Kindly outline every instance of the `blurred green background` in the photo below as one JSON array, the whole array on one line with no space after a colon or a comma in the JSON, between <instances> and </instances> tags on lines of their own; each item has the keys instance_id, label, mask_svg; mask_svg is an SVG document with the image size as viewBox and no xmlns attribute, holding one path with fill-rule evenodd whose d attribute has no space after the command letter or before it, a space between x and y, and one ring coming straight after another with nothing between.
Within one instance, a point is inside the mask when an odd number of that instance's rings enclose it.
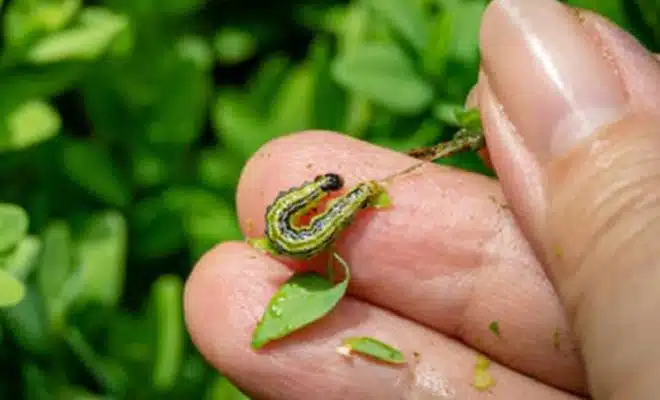
<instances>
[{"instance_id":1,"label":"blurred green background","mask_svg":"<svg viewBox=\"0 0 660 400\"><path fill-rule=\"evenodd\" d=\"M478 62L477 36L484 0L254 0L5 0L2 6L2 41L0 55L0 348L0 399L123 399L178 398L235 399L244 398L222 375L208 367L192 346L184 329L181 306L182 285L196 259L217 242L241 238L234 212L234 191L242 165L261 144L282 134L309 128L337 130L399 151L441 140L453 132L454 114L476 78ZM655 51L660 43L660 12L655 0L579 0L571 3L599 11L630 30ZM479 160L469 153L447 161L477 171L485 171Z\"/></svg>"}]
</instances>

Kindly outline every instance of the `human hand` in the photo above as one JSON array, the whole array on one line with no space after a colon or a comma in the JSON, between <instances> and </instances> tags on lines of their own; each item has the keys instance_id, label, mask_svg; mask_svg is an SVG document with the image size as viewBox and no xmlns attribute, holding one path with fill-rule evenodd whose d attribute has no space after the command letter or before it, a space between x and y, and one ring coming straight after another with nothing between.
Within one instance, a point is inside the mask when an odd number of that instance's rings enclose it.
<instances>
[{"instance_id":1,"label":"human hand","mask_svg":"<svg viewBox=\"0 0 660 400\"><path fill-rule=\"evenodd\" d=\"M291 268L238 242L218 245L198 263L186 286L186 319L193 340L208 360L249 394L266 399L323 399L479 398L471 383L476 353L483 353L495 362L489 371L498 383L490 390L497 398L518 399L572 398L588 394L586 374L594 398L650 398L657 378L654 313L660 304L656 250L660 156L660 67L655 59L625 34L590 13L575 14L549 0L496 0L488 7L482 29L483 72L468 102L481 108L491 158L500 182L476 175L431 165L395 181L389 190L394 208L365 214L350 227L339 243L339 251L352 266L351 292L329 316L255 354L250 347L251 332L275 289L290 275ZM330 171L346 176L348 183L387 176L414 163L408 158L334 133L302 133L274 141L260 150L246 166L237 195L240 222L255 221L250 235L261 233L265 206L282 189L298 184L314 173ZM409 353L420 351L421 357L406 367L390 367L356 358L348 360L333 352L344 337L364 334L377 337ZM489 333L488 324L498 320L502 337ZM553 332L562 333L557 348Z\"/></svg>"}]
</instances>

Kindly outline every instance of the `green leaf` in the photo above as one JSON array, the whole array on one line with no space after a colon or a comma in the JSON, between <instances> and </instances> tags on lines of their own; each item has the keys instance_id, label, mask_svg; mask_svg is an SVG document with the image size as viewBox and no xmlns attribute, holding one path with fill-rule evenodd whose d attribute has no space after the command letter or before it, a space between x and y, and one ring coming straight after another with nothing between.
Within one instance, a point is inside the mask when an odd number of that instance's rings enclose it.
<instances>
[{"instance_id":1,"label":"green leaf","mask_svg":"<svg viewBox=\"0 0 660 400\"><path fill-rule=\"evenodd\" d=\"M0 129L0 150L20 150L47 140L55 136L60 131L61 123L60 117L56 110L46 102L39 100L29 100L19 105L10 112L5 121L5 126Z\"/></svg>"},{"instance_id":2,"label":"green leaf","mask_svg":"<svg viewBox=\"0 0 660 400\"><path fill-rule=\"evenodd\" d=\"M68 224L63 221L55 221L50 224L43 233L43 248L39 265L37 272L37 286L41 294L46 301L46 306L52 318L53 309L51 307L59 295L66 280L70 273L73 263L71 233Z\"/></svg>"},{"instance_id":3,"label":"green leaf","mask_svg":"<svg viewBox=\"0 0 660 400\"><path fill-rule=\"evenodd\" d=\"M135 205L132 217L133 241L133 252L142 260L168 256L185 247L186 236L179 210L173 210L169 203L165 193L142 200Z\"/></svg>"},{"instance_id":4,"label":"green leaf","mask_svg":"<svg viewBox=\"0 0 660 400\"><path fill-rule=\"evenodd\" d=\"M80 387L72 386L66 386L60 388L58 392L59 398L64 398L74 400L106 400L106 398L100 395L94 394Z\"/></svg>"},{"instance_id":5,"label":"green leaf","mask_svg":"<svg viewBox=\"0 0 660 400\"><path fill-rule=\"evenodd\" d=\"M193 214L189 216L185 222L185 228L188 235L189 245L190 251L193 259L197 259L216 245L221 242L232 240L240 240L242 236L236 216L235 209L227 203L216 199L216 203L220 208L207 208L203 210L196 210Z\"/></svg>"},{"instance_id":6,"label":"green leaf","mask_svg":"<svg viewBox=\"0 0 660 400\"><path fill-rule=\"evenodd\" d=\"M218 32L214 39L214 46L219 62L227 65L238 64L250 58L255 54L257 46L256 39L252 33L248 31L235 28L225 27Z\"/></svg>"},{"instance_id":7,"label":"green leaf","mask_svg":"<svg viewBox=\"0 0 660 400\"><path fill-rule=\"evenodd\" d=\"M655 50L657 51L660 44L660 8L658 5L656 0L636 0L635 2L639 11L639 15L646 24L647 28L655 42ZM611 18L620 25L630 29L635 35L635 31L640 29L636 26L634 30L630 27L631 23L623 24L622 25L621 20L625 16L623 15L618 18ZM623 2L618 2L623 9L624 4ZM605 3L609 3L609 1L605 1ZM634 36L642 36L637 34Z\"/></svg>"},{"instance_id":8,"label":"green leaf","mask_svg":"<svg viewBox=\"0 0 660 400\"><path fill-rule=\"evenodd\" d=\"M58 32L44 38L34 45L28 52L26 56L28 61L38 64L52 63L68 60L76 60L87 61L96 59L104 53L112 43L128 26L128 21L125 17L102 8L88 7L81 12L79 26Z\"/></svg>"},{"instance_id":9,"label":"green leaf","mask_svg":"<svg viewBox=\"0 0 660 400\"><path fill-rule=\"evenodd\" d=\"M213 114L216 135L222 140L225 145L235 151L244 158L248 158L252 154L265 143L276 136L272 127L266 121L263 115L255 111L248 103L245 96L241 93L229 90L225 90L218 94Z\"/></svg>"},{"instance_id":10,"label":"green leaf","mask_svg":"<svg viewBox=\"0 0 660 400\"><path fill-rule=\"evenodd\" d=\"M120 9L128 13L132 14L139 19L145 24L152 24L154 19L163 19L170 16L175 17L188 15L200 9L208 0L105 0L104 3L106 3L114 9Z\"/></svg>"},{"instance_id":11,"label":"green leaf","mask_svg":"<svg viewBox=\"0 0 660 400\"><path fill-rule=\"evenodd\" d=\"M399 350L376 339L369 337L353 337L342 340L343 346L349 350L363 354L374 358L378 360L393 364L402 364L407 362L404 356Z\"/></svg>"},{"instance_id":12,"label":"green leaf","mask_svg":"<svg viewBox=\"0 0 660 400\"><path fill-rule=\"evenodd\" d=\"M199 69L206 71L210 70L213 66L214 59L211 47L203 37L191 35L184 35L177 41L176 46L177 53L181 59L192 63Z\"/></svg>"},{"instance_id":13,"label":"green leaf","mask_svg":"<svg viewBox=\"0 0 660 400\"><path fill-rule=\"evenodd\" d=\"M302 25L315 31L320 31L336 35L341 34L348 12L348 7L343 4L337 4L321 5L309 4L300 6L297 10L296 18Z\"/></svg>"},{"instance_id":14,"label":"green leaf","mask_svg":"<svg viewBox=\"0 0 660 400\"><path fill-rule=\"evenodd\" d=\"M22 282L18 280L10 274L5 269L0 269L0 307L9 307L14 306L23 300L25 293L25 288Z\"/></svg>"},{"instance_id":15,"label":"green leaf","mask_svg":"<svg viewBox=\"0 0 660 400\"><path fill-rule=\"evenodd\" d=\"M24 382L24 392L23 390L24 399L29 400L56 400L52 389L51 381L45 372L33 362L25 362L21 367L21 377Z\"/></svg>"},{"instance_id":16,"label":"green leaf","mask_svg":"<svg viewBox=\"0 0 660 400\"><path fill-rule=\"evenodd\" d=\"M485 9L485 2L476 0L467 0L465 1L457 2L446 10L447 16L450 20L446 22L452 29L452 39L450 43L450 53L453 59L465 63L474 63L478 61L478 54L479 32L481 21L481 17Z\"/></svg>"},{"instance_id":17,"label":"green leaf","mask_svg":"<svg viewBox=\"0 0 660 400\"><path fill-rule=\"evenodd\" d=\"M198 176L200 181L209 187L216 189L232 189L236 187L241 169L241 161L227 150L209 149L200 154L198 161Z\"/></svg>"},{"instance_id":18,"label":"green leaf","mask_svg":"<svg viewBox=\"0 0 660 400\"><path fill-rule=\"evenodd\" d=\"M0 93L4 93L0 99L1 115L7 115L15 108L28 101L35 101L35 99L48 98L71 87L80 77L84 71L84 65L79 63L64 63L36 67L32 66L23 66L16 68L4 70L0 70Z\"/></svg>"},{"instance_id":19,"label":"green leaf","mask_svg":"<svg viewBox=\"0 0 660 400\"><path fill-rule=\"evenodd\" d=\"M439 103L433 106L432 111L433 116L439 121L447 125L455 127L459 127L460 124L457 118L458 114L465 108L461 105L453 103L449 103L443 102L444 103Z\"/></svg>"},{"instance_id":20,"label":"green leaf","mask_svg":"<svg viewBox=\"0 0 660 400\"><path fill-rule=\"evenodd\" d=\"M52 350L53 346L53 336L44 307L44 302L32 286L27 286L25 296L22 301L13 307L2 309L3 325L10 331L12 336L22 350L29 353L43 355Z\"/></svg>"},{"instance_id":21,"label":"green leaf","mask_svg":"<svg viewBox=\"0 0 660 400\"><path fill-rule=\"evenodd\" d=\"M456 111L456 120L459 127L473 132L483 132L480 110L476 108L471 109L461 109Z\"/></svg>"},{"instance_id":22,"label":"green leaf","mask_svg":"<svg viewBox=\"0 0 660 400\"><path fill-rule=\"evenodd\" d=\"M28 216L24 209L17 205L6 203L0 203L0 253L10 249L23 239L27 232L29 223Z\"/></svg>"},{"instance_id":23,"label":"green leaf","mask_svg":"<svg viewBox=\"0 0 660 400\"><path fill-rule=\"evenodd\" d=\"M369 11L364 3L360 2L353 2L348 7L339 25L337 34L340 39L339 43L340 53L352 53L359 52L366 39L369 26L371 25L371 20Z\"/></svg>"},{"instance_id":24,"label":"green leaf","mask_svg":"<svg viewBox=\"0 0 660 400\"><path fill-rule=\"evenodd\" d=\"M265 60L260 66L257 72L248 81L247 95L245 101L250 104L260 113L268 114L271 104L280 86L287 75L289 63L286 58L279 56L274 56Z\"/></svg>"},{"instance_id":25,"label":"green leaf","mask_svg":"<svg viewBox=\"0 0 660 400\"><path fill-rule=\"evenodd\" d=\"M314 129L322 129L334 131L346 131L347 126L346 122L347 110L347 97L344 91L337 84L333 78L331 67L334 56L330 41L323 39L319 39L312 45L310 59L310 65L314 82L314 89L313 98L311 105L312 120Z\"/></svg>"},{"instance_id":26,"label":"green leaf","mask_svg":"<svg viewBox=\"0 0 660 400\"><path fill-rule=\"evenodd\" d=\"M158 335L155 315L151 312L153 308L153 299L148 298L146 313L117 313L107 326L107 335L108 339L105 345L107 349L107 357L122 366L131 375L135 375L132 380L139 380L139 385L150 391L153 390L152 382L153 366L155 358L156 344L158 340Z\"/></svg>"},{"instance_id":27,"label":"green leaf","mask_svg":"<svg viewBox=\"0 0 660 400\"><path fill-rule=\"evenodd\" d=\"M125 377L124 372L110 367L111 364L105 363L103 359L93 347L85 336L76 328L71 328L62 335L71 350L79 359L89 372L104 389L110 392L117 392L124 384Z\"/></svg>"},{"instance_id":28,"label":"green leaf","mask_svg":"<svg viewBox=\"0 0 660 400\"><path fill-rule=\"evenodd\" d=\"M339 255L333 252L333 258L340 262L344 269L345 276L344 280L334 285L324 277L314 272L299 273L295 274L286 282L282 285L271 299L261 319L253 332L252 347L257 350L270 342L283 337L308 325L318 320L330 312L338 303L345 294L350 278L349 267Z\"/></svg>"},{"instance_id":29,"label":"green leaf","mask_svg":"<svg viewBox=\"0 0 660 400\"><path fill-rule=\"evenodd\" d=\"M441 85L444 77L451 57L452 43L454 31L454 20L451 13L443 12L433 17L430 27L429 39L422 53L422 62L425 72L430 75Z\"/></svg>"},{"instance_id":30,"label":"green leaf","mask_svg":"<svg viewBox=\"0 0 660 400\"><path fill-rule=\"evenodd\" d=\"M119 212L109 211L97 215L89 219L81 231L77 249L77 254L84 283L79 297L81 301L93 302L108 307L114 307L117 303L121 296L123 288L125 271L127 238L127 230L124 218Z\"/></svg>"},{"instance_id":31,"label":"green leaf","mask_svg":"<svg viewBox=\"0 0 660 400\"><path fill-rule=\"evenodd\" d=\"M37 265L42 246L41 245L41 241L38 237L29 235L23 238L15 247L11 252L2 259L2 263L9 273L21 281L25 281L30 275Z\"/></svg>"},{"instance_id":32,"label":"green leaf","mask_svg":"<svg viewBox=\"0 0 660 400\"><path fill-rule=\"evenodd\" d=\"M435 118L447 125L458 128L474 132L483 132L480 110L476 108L467 109L463 106L457 104L445 103L439 103L434 106L432 111Z\"/></svg>"},{"instance_id":33,"label":"green leaf","mask_svg":"<svg viewBox=\"0 0 660 400\"><path fill-rule=\"evenodd\" d=\"M205 61L196 57L190 58L190 54L177 54L176 60L166 77L166 81L161 83L160 95L151 106L150 114L151 118L146 126L147 134L153 143L164 144L188 144L197 139L201 133L207 109L208 100L210 99L212 83L209 75L206 70ZM180 46L179 50L186 50Z\"/></svg>"},{"instance_id":34,"label":"green leaf","mask_svg":"<svg viewBox=\"0 0 660 400\"><path fill-rule=\"evenodd\" d=\"M348 90L361 94L389 109L393 113L408 115L413 115L422 112L429 104L433 97L433 91L430 85L419 76L415 70L412 63L398 47L388 44L374 44L365 44L357 51L342 55L335 62L333 66L333 74L336 80Z\"/></svg>"},{"instance_id":35,"label":"green leaf","mask_svg":"<svg viewBox=\"0 0 660 400\"><path fill-rule=\"evenodd\" d=\"M195 188L175 187L167 191L164 195L169 209L177 213L183 222L184 229L193 258L196 259L216 244L223 241L239 239L242 237L234 209L231 205L209 192L202 189Z\"/></svg>"},{"instance_id":36,"label":"green leaf","mask_svg":"<svg viewBox=\"0 0 660 400\"><path fill-rule=\"evenodd\" d=\"M426 28L427 24L421 7L413 1L389 0L368 0L368 5L386 20L391 26L397 32L416 50L420 52L425 47L427 36Z\"/></svg>"},{"instance_id":37,"label":"green leaf","mask_svg":"<svg viewBox=\"0 0 660 400\"><path fill-rule=\"evenodd\" d=\"M160 12L175 16L184 16L199 10L209 0L150 0L147 2L151 3L152 12ZM126 0L129 1L136 1L134 0Z\"/></svg>"},{"instance_id":38,"label":"green leaf","mask_svg":"<svg viewBox=\"0 0 660 400\"><path fill-rule=\"evenodd\" d=\"M70 140L65 144L61 154L65 171L71 180L101 200L121 208L129 202L131 195L129 189L112 157L106 149L94 143L77 140Z\"/></svg>"},{"instance_id":39,"label":"green leaf","mask_svg":"<svg viewBox=\"0 0 660 400\"><path fill-rule=\"evenodd\" d=\"M170 390L175 384L181 368L184 350L184 331L182 310L183 284L179 277L171 275L163 275L153 284L151 298L157 324L157 337L155 359L152 376L154 388L159 391Z\"/></svg>"},{"instance_id":40,"label":"green leaf","mask_svg":"<svg viewBox=\"0 0 660 400\"><path fill-rule=\"evenodd\" d=\"M21 46L28 40L40 34L57 31L69 23L79 10L81 5L81 0L48 0L44 1L22 0L14 0L7 6L6 15L4 19L4 36L9 46Z\"/></svg>"},{"instance_id":41,"label":"green leaf","mask_svg":"<svg viewBox=\"0 0 660 400\"><path fill-rule=\"evenodd\" d=\"M216 378L207 392L204 399L207 400L251 400L245 395L237 388L225 377Z\"/></svg>"},{"instance_id":42,"label":"green leaf","mask_svg":"<svg viewBox=\"0 0 660 400\"><path fill-rule=\"evenodd\" d=\"M309 63L303 63L290 70L289 74L280 87L278 92L275 97L271 106L269 124L274 131L275 135L286 134L312 128L312 108L314 92L314 82L311 69Z\"/></svg>"},{"instance_id":43,"label":"green leaf","mask_svg":"<svg viewBox=\"0 0 660 400\"><path fill-rule=\"evenodd\" d=\"M169 176L171 166L161 154L159 154L153 146L143 145L134 145L131 150L132 181L133 185L143 188L148 187L154 187L166 182Z\"/></svg>"},{"instance_id":44,"label":"green leaf","mask_svg":"<svg viewBox=\"0 0 660 400\"><path fill-rule=\"evenodd\" d=\"M349 135L361 138L367 134L369 126L372 121L374 114L374 108L370 101L366 97L359 95L354 95L349 101L346 120L346 125L345 129Z\"/></svg>"},{"instance_id":45,"label":"green leaf","mask_svg":"<svg viewBox=\"0 0 660 400\"><path fill-rule=\"evenodd\" d=\"M123 143L129 138L143 145L144 135L148 136L149 141L166 148L172 145L188 144L198 139L203 130L212 85L210 72L211 62L209 54L211 50L206 41L195 35L186 35L180 38L145 43L138 41L130 59L112 62L91 71L84 87L85 107L94 125L95 132L105 138L112 138Z\"/></svg>"}]
</instances>

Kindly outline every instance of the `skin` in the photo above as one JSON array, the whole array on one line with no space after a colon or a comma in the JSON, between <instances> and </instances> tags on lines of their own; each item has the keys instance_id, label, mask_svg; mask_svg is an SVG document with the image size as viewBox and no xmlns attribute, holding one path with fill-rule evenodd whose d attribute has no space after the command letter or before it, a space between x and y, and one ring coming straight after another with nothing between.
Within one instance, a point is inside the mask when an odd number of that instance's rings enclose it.
<instances>
[{"instance_id":1,"label":"skin","mask_svg":"<svg viewBox=\"0 0 660 400\"><path fill-rule=\"evenodd\" d=\"M270 297L300 264L265 256L242 242L221 243L198 261L185 287L185 320L194 343L209 362L255 399L309 399L320 393L327 399L443 399L500 398L504 399L653 398L657 377L657 322L658 290L644 290L644 284L659 283L656 223L660 207L648 206L637 214L617 212L627 209L614 189L620 181L653 193L660 184L659 145L655 128L660 117L660 67L654 57L630 43L631 38L591 13L563 13L547 0L527 0L548 6L578 33L558 28L554 19L544 34L565 35L547 43L570 46L582 40L592 40L597 49L606 50L608 63L586 71L595 75L617 71L612 81L598 80L602 94L614 103L624 101L635 114L600 131L601 142L586 141L570 150L546 140L519 139L555 120L566 104L563 90L580 84L562 85L530 67L517 70L529 58L516 43L515 29L503 19L515 0L496 0L487 8L482 27L482 73L467 102L482 109L489 158L500 176L500 181L430 164L394 181L388 189L394 206L386 211L364 211L338 242L339 251L352 267L353 277L348 296L327 318L255 354L250 347L251 334ZM409 157L331 132L304 132L275 140L258 151L245 167L237 193L238 216L248 237L263 233L263 211L281 189L297 185L320 171L341 173L349 187L359 181L384 177L416 163ZM420 352L420 358L407 367L391 367L357 358L348 360L334 352L343 338L362 335L377 337L407 353ZM493 360L489 371L497 383L488 393L480 393L470 386L478 352ZM621 241L623 233L644 225L634 242ZM626 87L623 95L605 92L609 84ZM500 339L487 329L492 320L499 321ZM629 153L648 162L632 165L626 162ZM598 168L609 160L626 168ZM565 75L570 63L555 69ZM570 61L575 54L559 49ZM595 206L600 214L586 218ZM544 30L543 24L531 24L533 29ZM559 347L552 337L559 331ZM515 80L527 73L523 83ZM577 93L576 101L588 95Z\"/></svg>"}]
</instances>

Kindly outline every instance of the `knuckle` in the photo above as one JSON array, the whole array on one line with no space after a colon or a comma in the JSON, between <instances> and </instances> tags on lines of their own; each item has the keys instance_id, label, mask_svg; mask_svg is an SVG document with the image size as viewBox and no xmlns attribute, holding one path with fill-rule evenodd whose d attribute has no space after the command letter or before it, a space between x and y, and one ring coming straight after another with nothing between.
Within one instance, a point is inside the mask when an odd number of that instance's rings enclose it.
<instances>
[{"instance_id":1,"label":"knuckle","mask_svg":"<svg viewBox=\"0 0 660 400\"><path fill-rule=\"evenodd\" d=\"M546 241L548 258L554 260L553 267L554 279L567 307L569 318L574 319L581 306L600 288L611 285L632 269L646 265L649 256L660 253L660 248L654 245L660 231L660 135L644 120L635 118L621 123L632 125L609 127L595 140L577 149L547 169L547 193L548 197L547 230L549 236Z\"/></svg>"}]
</instances>

